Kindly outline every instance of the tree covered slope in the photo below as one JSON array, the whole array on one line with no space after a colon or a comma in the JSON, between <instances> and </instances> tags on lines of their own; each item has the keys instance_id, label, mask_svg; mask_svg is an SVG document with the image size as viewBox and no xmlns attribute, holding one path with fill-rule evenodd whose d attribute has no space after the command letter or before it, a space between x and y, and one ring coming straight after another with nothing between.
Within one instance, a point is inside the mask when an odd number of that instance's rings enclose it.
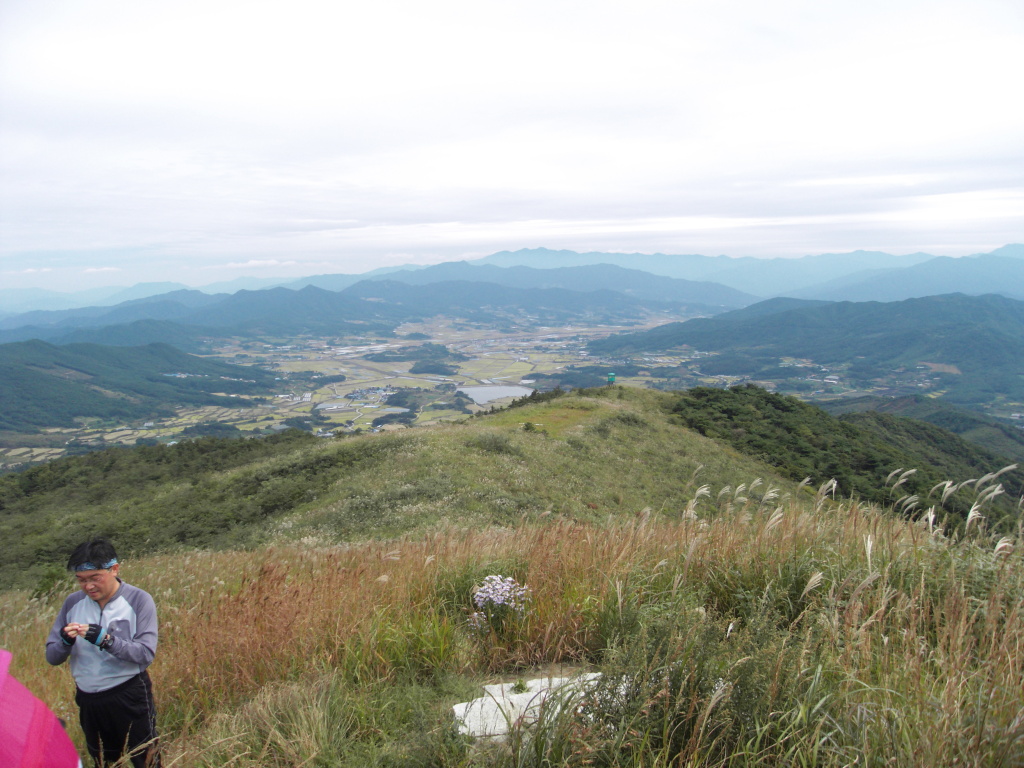
<instances>
[{"instance_id":1,"label":"tree covered slope","mask_svg":"<svg viewBox=\"0 0 1024 768\"><path fill-rule=\"evenodd\" d=\"M642 333L622 334L590 343L592 353L604 355L623 355L684 347L748 357L758 366L767 357L807 358L821 364L851 363L850 376L866 381L893 368L927 363L940 364L948 370L940 375L950 400L980 402L999 393L1014 399L1024 398L1024 302L993 295L977 297L954 294L887 303L871 302L839 302L786 309L786 304L773 303L780 311L759 315L757 305L734 313L667 324Z\"/></svg>"},{"instance_id":2,"label":"tree covered slope","mask_svg":"<svg viewBox=\"0 0 1024 768\"><path fill-rule=\"evenodd\" d=\"M1010 426L990 417L945 403L940 399L917 395L897 398L868 396L820 402L819 406L833 415L874 411L925 421L947 430L1013 461L1024 464L1024 430Z\"/></svg>"},{"instance_id":3,"label":"tree covered slope","mask_svg":"<svg viewBox=\"0 0 1024 768\"><path fill-rule=\"evenodd\" d=\"M173 412L173 405L237 405L245 402L243 398L224 395L245 395L263 391L273 375L258 369L236 366L187 354L165 344L155 343L140 347L116 347L87 344L55 346L39 340L0 345L0 400L4 405L0 415L0 429L27 431L49 426L72 426L80 418L148 418Z\"/></svg>"},{"instance_id":4,"label":"tree covered slope","mask_svg":"<svg viewBox=\"0 0 1024 768\"><path fill-rule=\"evenodd\" d=\"M794 397L782 396L749 385L730 389L695 388L678 394L671 410L682 423L700 433L719 440L776 468L781 474L795 480L809 477L815 482L834 477L840 493L854 495L884 505L912 495L917 501L906 501L908 512L919 512L936 503L935 486L947 480L961 482L1009 467L1011 461L928 422L875 412L851 413L837 418ZM1015 467L1001 476L1007 495L997 503L994 514L1011 529L1020 518L1019 501L1024 494L1024 470ZM964 522L974 500L967 494L949 498L947 508L953 522ZM896 491L890 487L896 478L889 475L896 470L914 470Z\"/></svg>"}]
</instances>

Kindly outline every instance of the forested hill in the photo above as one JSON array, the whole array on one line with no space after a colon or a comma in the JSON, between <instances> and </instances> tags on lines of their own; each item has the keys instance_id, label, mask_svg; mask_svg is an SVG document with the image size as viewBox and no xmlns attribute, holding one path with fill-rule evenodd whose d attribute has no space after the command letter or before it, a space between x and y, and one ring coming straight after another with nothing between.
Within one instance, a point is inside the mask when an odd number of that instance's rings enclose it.
<instances>
[{"instance_id":1,"label":"forested hill","mask_svg":"<svg viewBox=\"0 0 1024 768\"><path fill-rule=\"evenodd\" d=\"M875 412L853 413L835 417L797 398L775 394L751 385L728 389L696 388L677 394L672 410L681 423L705 435L722 441L772 466L791 479L835 478L841 492L882 504L904 497L915 497L914 507L919 511L935 503L934 486L948 480L975 480L1011 465L1010 460L978 446L938 426L923 421ZM1024 496L1024 469L1014 466L1001 477L1007 494L998 507L998 516L1012 525L1020 518L1019 500ZM948 510L960 521L967 517L971 502L964 497L954 498ZM887 485L887 477L895 470L915 470L896 492Z\"/></svg>"},{"instance_id":2,"label":"forested hill","mask_svg":"<svg viewBox=\"0 0 1024 768\"><path fill-rule=\"evenodd\" d=\"M630 297L607 288L593 291L579 291L560 288L519 288L484 282L448 281L422 285L412 285L390 280L362 281L342 292L345 296L358 298L372 306L386 307L404 320L442 315L466 318L480 323L500 323L532 316L538 325L555 324L567 322L636 322L650 309L661 310L683 306L685 302L666 302Z\"/></svg>"},{"instance_id":3,"label":"forested hill","mask_svg":"<svg viewBox=\"0 0 1024 768\"><path fill-rule=\"evenodd\" d=\"M6 543L0 574L7 584L32 585L50 566L57 571L70 546L92 534L109 535L132 554L206 547L235 547L308 536L335 541L391 536L449 526L505 526L526 519L604 520L615 514L635 515L641 510L677 519L684 515L713 516L733 504L775 505L781 494L811 493L835 477L839 494L897 504L909 516L935 505L938 519L961 529L978 489L966 485L942 503L931 489L943 481L977 480L1004 467L1005 460L972 447L942 429L896 417L838 420L800 401L751 388L666 393L620 386L562 393L535 394L512 407L455 424L324 440L296 430L261 439L204 438L175 445L112 449L60 460L0 477L0 539ZM986 506L984 524L995 531L1015 527L1021 513L1014 505L1024 483L1024 473L1016 469L999 476L1007 492ZM895 490L886 476L917 468ZM797 486L807 476L811 489Z\"/></svg>"},{"instance_id":4,"label":"forested hill","mask_svg":"<svg viewBox=\"0 0 1024 768\"><path fill-rule=\"evenodd\" d=\"M644 332L616 335L590 343L591 349L602 353L661 350L683 346L709 350L743 347L772 347L784 354L827 362L843 361L855 356L866 356L885 362L915 362L921 359L955 359L967 362L1019 360L1024 343L1024 302L993 295L972 298L961 293L894 302L847 302L817 303L791 308L781 299L762 303L774 308L769 314L758 314L757 305L711 318L701 318L666 325Z\"/></svg>"},{"instance_id":5,"label":"forested hill","mask_svg":"<svg viewBox=\"0 0 1024 768\"><path fill-rule=\"evenodd\" d=\"M977 444L982 445L1000 455L1024 465L1024 430L1007 425L995 419L976 412L952 406L939 399L917 395L896 398L869 396L837 399L818 403L821 408L834 415L875 411L925 421L947 430Z\"/></svg>"},{"instance_id":6,"label":"forested hill","mask_svg":"<svg viewBox=\"0 0 1024 768\"><path fill-rule=\"evenodd\" d=\"M733 356L749 355L753 374L764 359L787 357L808 359L820 364L853 363L849 374L856 380L869 381L898 367L929 363L944 366L942 386L952 400L977 402L997 393L1016 400L1024 397L1024 302L993 295L975 297L953 294L887 303L871 302L841 302L788 308L784 302L771 305L783 310L757 315L759 305L714 317L667 324L644 332L617 335L590 343L591 353L609 356L687 347L703 351L726 352Z\"/></svg>"},{"instance_id":7,"label":"forested hill","mask_svg":"<svg viewBox=\"0 0 1024 768\"><path fill-rule=\"evenodd\" d=\"M113 340L109 343L136 343L153 340L184 344L193 349L202 336L255 335L367 335L390 336L400 323L442 315L498 326L527 321L540 325L574 322L632 324L655 312L686 310L690 314L720 311L725 307L711 305L707 296L702 301L666 300L630 295L607 288L599 290L571 290L564 288L521 288L484 282L448 281L416 286L389 280L366 280L336 293L309 285L299 290L276 288L221 296L215 301L169 309L175 301L158 297L133 303L130 308L106 308L61 313L32 313L36 324L0 330L0 341L12 342L38 338L60 344L79 339ZM60 322L49 325L39 324L45 315L60 316ZM8 326L17 324L17 318L7 318ZM738 299L728 306L738 306L744 302Z\"/></svg>"},{"instance_id":8,"label":"forested hill","mask_svg":"<svg viewBox=\"0 0 1024 768\"><path fill-rule=\"evenodd\" d=\"M265 392L274 375L259 369L237 366L184 353L166 344L155 343L139 347L113 347L90 344L55 346L39 340L0 345L0 430L32 431L41 427L73 426L76 419L93 417L133 419L172 415L174 405L248 405L243 396Z\"/></svg>"}]
</instances>

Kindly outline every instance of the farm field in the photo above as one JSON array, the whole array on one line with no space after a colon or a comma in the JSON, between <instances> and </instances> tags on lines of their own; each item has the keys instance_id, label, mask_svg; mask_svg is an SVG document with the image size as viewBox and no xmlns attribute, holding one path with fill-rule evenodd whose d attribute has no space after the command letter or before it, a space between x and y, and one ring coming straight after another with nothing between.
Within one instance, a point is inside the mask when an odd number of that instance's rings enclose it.
<instances>
[{"instance_id":1,"label":"farm field","mask_svg":"<svg viewBox=\"0 0 1024 768\"><path fill-rule=\"evenodd\" d=\"M465 418L467 414L502 404L502 400L459 407L447 407L453 389L462 386L517 385L537 374L554 372L581 361L586 341L626 329L611 327L540 328L533 332L501 333L492 329L472 328L445 318L433 322L403 325L397 339L334 347L325 338L279 339L272 343L234 343L221 348L214 356L271 368L280 374L277 387L257 407L229 408L220 407L178 408L173 417L132 424L91 421L75 429L51 429L40 435L7 435L0 443L0 469L8 469L53 459L78 451L153 442L167 443L198 434L269 434L296 425L326 433L372 429L373 420L387 412L386 397L399 389L438 391L438 401L428 402L414 422L420 424ZM458 363L456 376L410 373L411 362L374 362L365 356L420 345L425 338L469 359ZM344 376L343 382L329 379Z\"/></svg>"},{"instance_id":2,"label":"farm field","mask_svg":"<svg viewBox=\"0 0 1024 768\"><path fill-rule=\"evenodd\" d=\"M936 397L929 367L899 372L864 390L849 384L845 366L822 367L811 360L783 358L779 364L794 369L792 381L762 381L741 375L724 375L705 370L709 354L695 351L688 355L643 355L603 360L587 355L588 342L622 331L636 331L637 327L542 327L505 332L442 317L399 327L395 337L354 341L319 337L229 340L210 357L272 370L277 378L272 388L243 407L180 407L170 416L129 423L84 418L77 428L50 428L36 434L0 433L0 472L99 448L172 442L202 435L233 436L270 434L294 427L328 436L374 429L393 429L463 419L473 413L504 405L536 383L541 388L551 388L565 372L563 387L596 386L613 372L619 385L680 391L695 386L718 387L750 382L771 391L790 392L813 402L869 395L900 396L918 393ZM452 356L439 373L413 373L417 363L409 353L426 343L448 350ZM457 388L517 387L510 396L482 401L479 390L472 391L473 402L456 396ZM989 413L1006 419L1019 418L1019 403L992 404ZM650 327L672 318L655 318Z\"/></svg>"}]
</instances>

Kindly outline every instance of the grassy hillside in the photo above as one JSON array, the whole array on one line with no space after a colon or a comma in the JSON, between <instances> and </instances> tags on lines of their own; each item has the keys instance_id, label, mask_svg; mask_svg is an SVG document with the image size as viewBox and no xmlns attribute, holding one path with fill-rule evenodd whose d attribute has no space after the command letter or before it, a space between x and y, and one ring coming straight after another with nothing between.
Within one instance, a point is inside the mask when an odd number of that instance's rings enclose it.
<instances>
[{"instance_id":1,"label":"grassy hillside","mask_svg":"<svg viewBox=\"0 0 1024 768\"><path fill-rule=\"evenodd\" d=\"M405 430L328 441L296 432L262 440L202 440L162 446L107 451L61 460L0 478L0 538L10 543L0 564L0 575L29 586L74 542L90 534L110 535L136 554L197 546L249 546L272 539L279 532L331 542L395 535L453 524L479 526L515 524L522 516L593 520L649 507L669 516L683 514L697 486L735 487L761 476L760 493L787 487L770 468L665 419L664 405L670 400L656 392L619 388L590 396L569 395L438 428ZM715 506L720 500L700 499L700 506Z\"/></svg>"},{"instance_id":2,"label":"grassy hillside","mask_svg":"<svg viewBox=\"0 0 1024 768\"><path fill-rule=\"evenodd\" d=\"M600 523L522 521L502 527L453 526L382 542L340 546L306 541L242 552L197 552L130 559L122 566L127 579L156 595L161 617L161 645L151 671L156 688L165 759L175 765L297 768L301 766L679 766L1020 765L1024 757L1024 677L1020 649L1024 641L1024 559L1020 539L954 541L861 504L791 496L769 503L732 497L716 513L666 518L631 513ZM603 682L562 710L546 709L537 727L517 729L506 743L473 743L456 732L450 707L482 693L482 682L526 680L541 672L603 671ZM46 667L40 645L69 582L65 579L52 592L30 600L27 592L0 592L0 643L14 652L13 673L71 723L76 722L68 670ZM490 574L511 575L530 590L528 607L505 622L472 628L473 586Z\"/></svg>"},{"instance_id":3,"label":"grassy hillside","mask_svg":"<svg viewBox=\"0 0 1024 768\"><path fill-rule=\"evenodd\" d=\"M40 644L71 581L58 567L70 544L88 534L107 533L120 544L125 578L155 595L161 616L161 643L153 671L167 763L194 766L537 766L1019 765L1024 758L1024 557L1019 520L1015 530L993 532L994 490L1006 476L983 478L962 489L982 515L958 530L939 525L952 498L935 499L935 520L909 521L883 481L884 506L845 498L827 483L798 484L732 445L684 426L679 394L610 387L563 395L533 395L511 408L461 423L326 441L295 432L264 440L201 440L176 446L100 452L0 477L0 538L5 542L0 599L0 644L14 652L13 673L72 724L76 718L68 669L46 666ZM604 682L504 743L472 743L455 730L450 706L482 694L481 683L524 679L555 671L601 670ZM786 435L835 420L788 397L761 404L781 455L796 455ZM491 574L513 577L530 592L525 608L472 621L474 587ZM759 391L741 389L709 402L707 425L751 432ZM818 427L830 453L866 434L842 422L838 436Z\"/></svg>"},{"instance_id":4,"label":"grassy hillside","mask_svg":"<svg viewBox=\"0 0 1024 768\"><path fill-rule=\"evenodd\" d=\"M814 488L835 478L838 492L885 504L899 502L907 515L920 515L937 502L943 480L977 480L1009 463L926 423L881 416L840 421L798 400L751 387L667 393L619 387L528 397L509 409L453 425L326 440L296 431L263 440L203 439L167 446L115 449L63 459L0 478L0 538L7 542L0 577L27 587L37 583L75 542L94 534L108 535L136 554L194 547L255 546L280 534L328 542L400 535L456 523L481 527L512 524L524 516L589 521L646 508L671 518L687 510L710 512L740 496L773 496L808 478ZM994 530L1010 531L1017 524L1024 472L1014 468L998 477L1006 492L990 501L985 523ZM950 526L963 526L977 497L974 488L949 493L940 506ZM704 486L723 496L692 498L696 488ZM894 488L890 472L915 470Z\"/></svg>"}]
</instances>

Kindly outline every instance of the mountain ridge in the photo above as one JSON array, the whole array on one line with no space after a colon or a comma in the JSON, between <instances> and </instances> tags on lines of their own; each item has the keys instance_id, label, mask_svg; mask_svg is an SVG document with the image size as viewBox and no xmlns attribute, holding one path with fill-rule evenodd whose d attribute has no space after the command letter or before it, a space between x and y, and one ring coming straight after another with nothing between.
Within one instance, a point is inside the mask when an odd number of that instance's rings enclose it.
<instances>
[{"instance_id":1,"label":"mountain ridge","mask_svg":"<svg viewBox=\"0 0 1024 768\"><path fill-rule=\"evenodd\" d=\"M456 280L474 282L483 282L523 289L538 288L559 288L585 292L611 289L635 298L662 301L678 301L703 304L712 311L749 305L757 301L758 297L716 283L658 276L643 271L610 264L596 264L577 267L554 267L547 269L539 269L523 266L499 267L487 264L476 265L464 261L428 266L412 272L394 272L374 280L386 279L418 285Z\"/></svg>"},{"instance_id":2,"label":"mountain ridge","mask_svg":"<svg viewBox=\"0 0 1024 768\"><path fill-rule=\"evenodd\" d=\"M857 250L845 253L829 253L789 258L774 258L629 253L583 252L537 248L524 248L517 251L501 251L466 262L474 265L527 266L540 269L599 264L610 264L686 280L720 282L728 287L757 296L767 297L802 291L830 290L854 273L875 270L891 271L894 267L906 267L940 257L925 253L894 255L879 251ZM70 309L118 302L120 298L140 298L160 292L159 284L141 283L131 287L107 286L74 293L63 293L35 288L0 291L0 318L36 310ZM205 293L232 293L241 289L257 290L275 287L299 288L312 284L334 290L341 290L361 280L401 272L414 272L425 268L421 265L408 264L380 268L357 274L325 274L296 278L268 278L240 277L195 288ZM985 255L1015 259L1024 258L1024 245L1010 243L997 248ZM953 292L957 287L948 285L942 292ZM175 282L164 285L183 287Z\"/></svg>"},{"instance_id":3,"label":"mountain ridge","mask_svg":"<svg viewBox=\"0 0 1024 768\"><path fill-rule=\"evenodd\" d=\"M954 366L958 371L936 372L946 397L962 399L970 392L983 399L999 393L1015 400L1024 396L1024 302L996 295L977 297L952 294L890 302L833 302L756 315L758 305L737 312L667 324L651 330L609 337L589 343L590 353L604 356L667 350L684 346L703 351L724 352L762 357L810 359L821 365L853 361L849 374L868 381L885 369L926 364Z\"/></svg>"},{"instance_id":4,"label":"mountain ridge","mask_svg":"<svg viewBox=\"0 0 1024 768\"><path fill-rule=\"evenodd\" d=\"M282 333L332 328L352 332L371 330L388 333L399 323L417 315L443 313L447 308L436 299L444 294L446 301L477 318L487 318L478 301L483 297L509 317L517 306L527 312L542 308L548 317L566 316L569 311L581 311L635 319L640 316L645 303L659 310L672 306L689 306L692 313L713 313L750 303L756 298L719 286L654 278L641 272L604 267L591 267L566 273L554 272L555 281L519 270L508 275L482 270L481 275L507 279L504 283L449 278L477 274L472 267L461 265L413 273L427 276L416 281L391 279L386 275L370 280L361 280L337 292L308 283L297 289L282 287L215 295L189 290L138 299L111 307L92 307L70 310L35 312L0 320L0 343L36 338L55 340L74 330L112 326L144 320L168 320L191 326L251 331L258 326ZM369 304L364 300L371 296L385 303ZM583 283L582 291L566 287L574 283ZM400 303L388 299L401 294ZM625 285L629 292L613 291Z\"/></svg>"},{"instance_id":5,"label":"mountain ridge","mask_svg":"<svg viewBox=\"0 0 1024 768\"><path fill-rule=\"evenodd\" d=\"M953 292L1000 293L1016 298L1024 297L1020 277L1024 255L1024 244L1008 244L987 253L954 258L920 252L898 255L877 251L857 250L845 253L827 253L796 258L768 258L688 255L589 253L550 250L541 248L501 252L469 262L475 264L494 264L508 267L523 264L539 268L601 263L630 267L669 277L716 282L744 292L765 297L786 296L832 300L892 300ZM905 280L920 280L931 271L925 264L939 264L939 259L954 263L957 268L945 279L932 278L932 285L911 291L885 293ZM979 264L987 267L987 273L979 277L971 268ZM972 289L963 284L971 277L976 284ZM865 279L856 280L859 273Z\"/></svg>"}]
</instances>

